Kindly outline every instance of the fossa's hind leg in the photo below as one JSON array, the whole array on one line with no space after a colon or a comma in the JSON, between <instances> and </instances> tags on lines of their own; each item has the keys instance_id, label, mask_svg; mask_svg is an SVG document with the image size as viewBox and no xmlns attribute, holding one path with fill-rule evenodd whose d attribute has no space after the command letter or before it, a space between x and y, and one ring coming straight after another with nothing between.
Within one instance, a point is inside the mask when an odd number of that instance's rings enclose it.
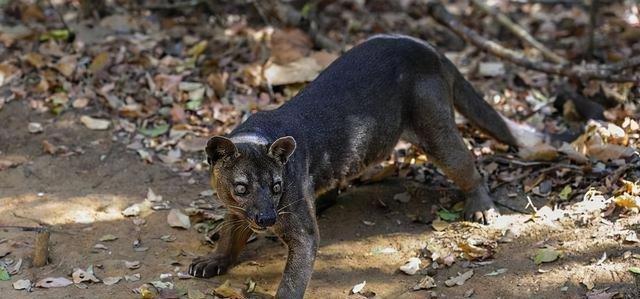
<instances>
[{"instance_id":1,"label":"fossa's hind leg","mask_svg":"<svg viewBox=\"0 0 640 299\"><path fill-rule=\"evenodd\" d=\"M422 83L428 91L418 92L418 97L414 103L411 131L413 142L423 150L436 166L443 170L446 176L462 189L466 196L465 213L465 219L488 224L498 213L489 192L487 185L475 166L475 160L471 153L466 147L460 134L455 124L451 94L447 84L440 79L433 79Z\"/></svg>"}]
</instances>

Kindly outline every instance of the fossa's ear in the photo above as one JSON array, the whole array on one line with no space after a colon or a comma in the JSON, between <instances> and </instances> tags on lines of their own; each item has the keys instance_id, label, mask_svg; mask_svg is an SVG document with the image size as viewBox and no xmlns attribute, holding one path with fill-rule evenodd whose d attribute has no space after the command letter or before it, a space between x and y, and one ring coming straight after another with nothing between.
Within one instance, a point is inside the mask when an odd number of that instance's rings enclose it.
<instances>
[{"instance_id":1,"label":"fossa's ear","mask_svg":"<svg viewBox=\"0 0 640 299\"><path fill-rule=\"evenodd\" d=\"M207 159L208 163L212 166L216 163L221 159L228 157L235 156L238 152L238 151L235 145L230 139L220 136L213 137L207 142L206 151L208 157Z\"/></svg>"},{"instance_id":2,"label":"fossa's ear","mask_svg":"<svg viewBox=\"0 0 640 299\"><path fill-rule=\"evenodd\" d=\"M290 136L286 136L278 139L271 144L269 150L269 155L277 159L282 163L286 163L291 155L292 155L296 148L296 142L294 138Z\"/></svg>"}]
</instances>

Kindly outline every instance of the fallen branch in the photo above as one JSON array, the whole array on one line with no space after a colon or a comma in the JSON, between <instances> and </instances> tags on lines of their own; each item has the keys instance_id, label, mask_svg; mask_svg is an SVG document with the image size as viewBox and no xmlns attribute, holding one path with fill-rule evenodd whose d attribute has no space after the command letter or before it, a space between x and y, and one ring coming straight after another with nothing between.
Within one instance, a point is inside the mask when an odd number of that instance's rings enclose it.
<instances>
[{"instance_id":1,"label":"fallen branch","mask_svg":"<svg viewBox=\"0 0 640 299\"><path fill-rule=\"evenodd\" d=\"M574 165L568 164L557 164L544 168L540 169L530 172L521 174L512 178L507 179L500 182L494 186L489 189L493 192L499 187L506 184L510 184L524 179L528 177L533 177L560 169L567 169L574 172L581 174L583 173L582 167Z\"/></svg>"},{"instance_id":2,"label":"fallen branch","mask_svg":"<svg viewBox=\"0 0 640 299\"><path fill-rule=\"evenodd\" d=\"M36 231L35 241L35 245L33 259L33 267L40 267L44 266L48 263L49 253L49 244L50 232L48 227L39 227Z\"/></svg>"},{"instance_id":3,"label":"fallen branch","mask_svg":"<svg viewBox=\"0 0 640 299\"><path fill-rule=\"evenodd\" d=\"M472 0L473 4L498 21L502 25L508 29L514 34L538 50L546 57L553 62L564 64L568 63L568 61L562 57L556 54L537 40L521 26L513 22L508 16L489 6L482 0Z\"/></svg>"},{"instance_id":4,"label":"fallen branch","mask_svg":"<svg viewBox=\"0 0 640 299\"><path fill-rule=\"evenodd\" d=\"M597 64L570 65L568 64L554 64L542 61L533 61L529 59L522 53L504 47L495 42L488 40L473 30L467 27L447 11L445 7L438 1L433 1L428 4L430 13L437 21L446 26L463 38L467 40L479 48L501 58L526 68L550 74L559 75L587 80L601 80L615 82L640 82L640 75L636 74L628 75L619 74L622 70L640 65L640 56L633 57L622 63L610 64L603 65Z\"/></svg>"}]
</instances>

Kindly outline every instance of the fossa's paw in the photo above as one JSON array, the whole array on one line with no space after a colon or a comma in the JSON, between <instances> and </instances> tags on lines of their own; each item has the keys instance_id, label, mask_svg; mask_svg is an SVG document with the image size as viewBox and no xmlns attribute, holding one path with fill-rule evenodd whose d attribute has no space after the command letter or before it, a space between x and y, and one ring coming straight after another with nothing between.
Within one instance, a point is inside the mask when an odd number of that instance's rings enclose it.
<instances>
[{"instance_id":1,"label":"fossa's paw","mask_svg":"<svg viewBox=\"0 0 640 299\"><path fill-rule=\"evenodd\" d=\"M465 207L465 220L471 221L483 224L489 224L493 223L500 214L495 206L492 203L491 207L474 207L474 205L470 205L467 207Z\"/></svg>"},{"instance_id":2,"label":"fossa's paw","mask_svg":"<svg viewBox=\"0 0 640 299\"><path fill-rule=\"evenodd\" d=\"M193 260L189 267L188 271L189 275L196 277L207 278L223 274L227 271L231 263L227 257L222 257L215 255L209 255L211 256L199 257Z\"/></svg>"},{"instance_id":3,"label":"fossa's paw","mask_svg":"<svg viewBox=\"0 0 640 299\"><path fill-rule=\"evenodd\" d=\"M498 209L494 204L492 198L483 190L477 193L468 195L467 201L465 205L465 210L464 212L466 220L475 222L483 224L491 224L500 215Z\"/></svg>"}]
</instances>

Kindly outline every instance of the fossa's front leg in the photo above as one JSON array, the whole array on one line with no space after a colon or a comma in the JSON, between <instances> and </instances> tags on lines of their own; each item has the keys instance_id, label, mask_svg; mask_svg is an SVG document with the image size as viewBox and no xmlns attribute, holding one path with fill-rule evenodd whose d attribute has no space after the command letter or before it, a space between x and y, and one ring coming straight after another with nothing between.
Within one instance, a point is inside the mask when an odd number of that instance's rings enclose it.
<instances>
[{"instance_id":1,"label":"fossa's front leg","mask_svg":"<svg viewBox=\"0 0 640 299\"><path fill-rule=\"evenodd\" d=\"M216 248L210 255L194 259L188 269L188 273L193 276L207 278L225 273L235 262L237 257L246 244L248 239L251 235L252 231L244 220L240 219L238 216L228 212L223 223L223 227L220 231L220 238L217 242Z\"/></svg>"},{"instance_id":2,"label":"fossa's front leg","mask_svg":"<svg viewBox=\"0 0 640 299\"><path fill-rule=\"evenodd\" d=\"M303 298L306 289L311 277L319 243L319 235L312 198L308 198L297 203L288 208L288 212L282 215L279 221L279 227L278 231L280 238L284 241L288 248L288 257L282 278L275 298L284 299L292 299Z\"/></svg>"}]
</instances>

